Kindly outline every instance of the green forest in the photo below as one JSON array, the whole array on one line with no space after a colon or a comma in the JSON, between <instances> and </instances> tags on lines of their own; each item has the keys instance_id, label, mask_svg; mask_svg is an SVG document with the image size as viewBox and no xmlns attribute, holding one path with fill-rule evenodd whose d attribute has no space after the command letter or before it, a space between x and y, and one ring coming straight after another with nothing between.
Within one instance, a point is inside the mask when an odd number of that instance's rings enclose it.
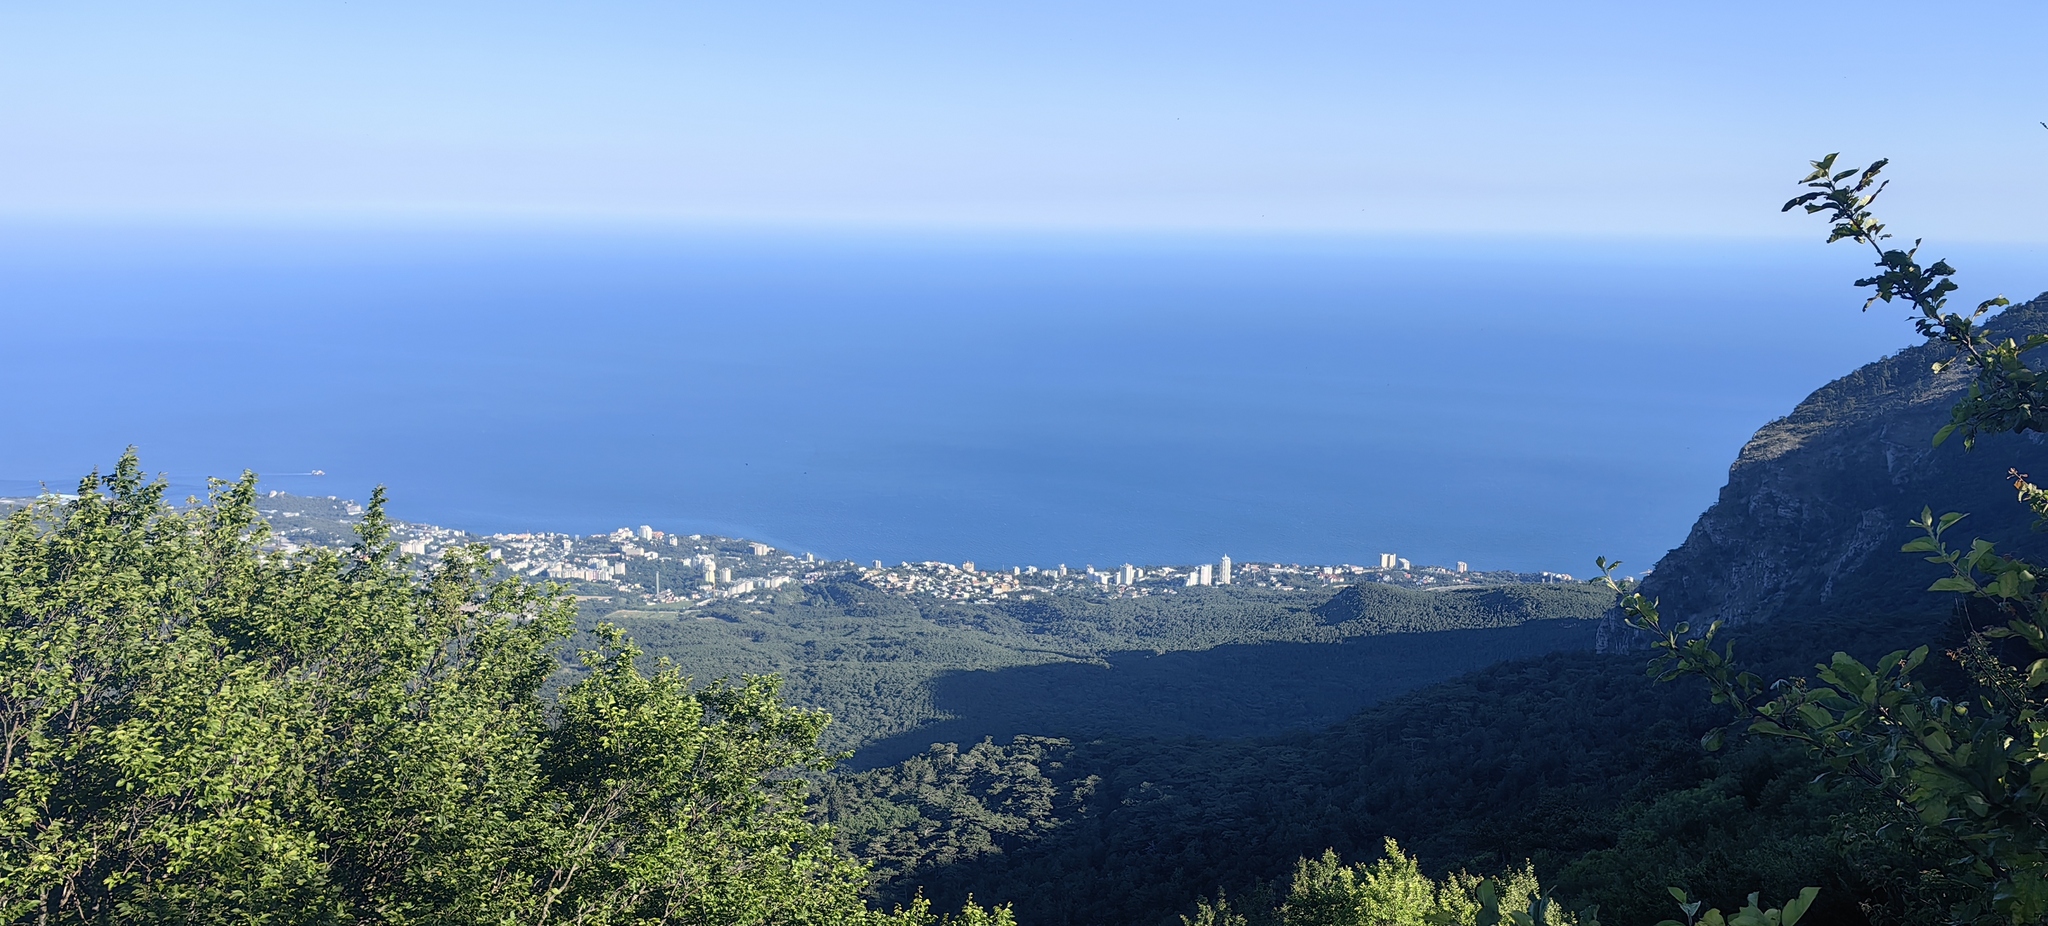
<instances>
[{"instance_id":1,"label":"green forest","mask_svg":"<svg viewBox=\"0 0 2048 926\"><path fill-rule=\"evenodd\" d=\"M826 747L855 751L859 767L900 761L934 743L1018 735L1257 735L1329 725L1374 701L1504 659L1591 645L1595 621L1614 605L1613 593L1586 585L1536 585L1426 592L1387 586L1292 592L1241 586L1190 588L1179 596L1100 600L1067 595L981 605L908 597L873 589L852 576L783 591L768 608L714 610L700 617L660 611L592 611L585 624L601 619L620 626L651 654L668 657L703 678L777 674L790 701L830 713Z\"/></svg>"},{"instance_id":2,"label":"green forest","mask_svg":"<svg viewBox=\"0 0 2048 926\"><path fill-rule=\"evenodd\" d=\"M1896 424L1936 415L1927 454L2006 453L2048 426L2048 379L2035 372L2047 302L1951 309L1953 267L1894 246L1871 212L1884 163L1842 170L1829 155L1790 204L1831 221L1830 238L1873 251L1872 303L1906 308L1939 361L1903 353L1838 384L1829 427L1760 432L1695 537L1640 583L1604 576L1588 583L1420 591L1365 585L1315 593L1218 586L1167 598L925 603L844 578L785 588L770 606L686 614L654 608L600 614L561 586L504 574L478 546L424 568L398 554L380 489L344 549L271 547L252 475L178 505L132 450L105 473L6 513L0 536L0 911L5 923L860 924L919 926L1594 926L1598 924L2039 924L2048 916L2048 598L2021 538L1972 534L2048 523L2048 492L2013 467L1999 484L2018 497L1998 516L1916 506L1865 541L1868 494L1919 491L1892 473ZM1800 532L1716 528L1760 515L1737 485L1749 478L1805 494ZM1751 568L1848 535L1875 559ZM1860 490L1842 448L1871 434L1890 443ZM1850 386L1874 397L1864 419L1844 412Z\"/></svg>"},{"instance_id":3,"label":"green forest","mask_svg":"<svg viewBox=\"0 0 2048 926\"><path fill-rule=\"evenodd\" d=\"M1700 736L1725 719L1695 685L1659 685L1644 675L1642 656L1562 652L1499 664L1374 706L1325 731L1231 742L1182 738L1073 740L1021 737L1009 742L937 747L897 766L827 780L817 801L844 848L876 866L879 897L986 898L1015 903L1021 922L1175 924L1197 896L1221 888L1232 897L1275 891L1301 854L1331 847L1347 859L1372 859L1391 837L1438 872L1499 872L1531 860L1560 896L1602 909L1602 922L1656 923L1670 914L1668 896L1640 885L1681 885L1726 905L1758 890L1783 899L1805 886L1824 885L1817 916L1875 888L1827 848L1838 816L1884 812L1869 794L1812 782L1820 769L1797 750L1760 742L1716 754L1700 749ZM1797 675L1836 649L1871 659L1911 643L1954 636L1948 620L1907 615L1882 620L1798 622L1739 640L1760 674Z\"/></svg>"}]
</instances>

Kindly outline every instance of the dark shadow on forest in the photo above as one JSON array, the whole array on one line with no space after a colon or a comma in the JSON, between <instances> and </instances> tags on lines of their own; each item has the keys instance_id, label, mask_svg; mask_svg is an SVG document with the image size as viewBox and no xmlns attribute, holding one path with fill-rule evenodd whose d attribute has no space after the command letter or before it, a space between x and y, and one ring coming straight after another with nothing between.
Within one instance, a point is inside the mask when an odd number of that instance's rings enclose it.
<instances>
[{"instance_id":1,"label":"dark shadow on forest","mask_svg":"<svg viewBox=\"0 0 2048 926\"><path fill-rule=\"evenodd\" d=\"M1019 734L1080 738L1127 736L1242 738L1326 727L1373 703L1501 661L1562 650L1591 649L1596 620L1542 620L1509 627L1353 637L1336 643L1284 643L1229 645L1198 651L1116 653L1103 665L1068 662L947 674L934 681L934 704L951 718L867 745L845 767L860 771L900 762L938 743L972 743L991 736L1000 744Z\"/></svg>"}]
</instances>

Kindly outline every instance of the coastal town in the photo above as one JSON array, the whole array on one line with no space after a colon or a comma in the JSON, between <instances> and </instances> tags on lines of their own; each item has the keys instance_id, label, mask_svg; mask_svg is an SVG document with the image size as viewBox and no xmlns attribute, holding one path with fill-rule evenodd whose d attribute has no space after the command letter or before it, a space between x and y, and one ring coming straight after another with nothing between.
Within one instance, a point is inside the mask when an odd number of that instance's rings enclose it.
<instances>
[{"instance_id":1,"label":"coastal town","mask_svg":"<svg viewBox=\"0 0 2048 926\"><path fill-rule=\"evenodd\" d=\"M821 581L853 579L887 592L967 603L1031 600L1054 595L1124 598L1193 593L1201 589L1240 588L1294 591L1376 583L1419 589L1573 582L1569 573L1475 570L1464 562L1442 565L1417 564L1394 553L1377 554L1375 563L1314 565L1234 561L1226 554L1207 564L1058 564L985 567L973 561L869 562L824 559L741 538L669 532L643 524L590 535L549 532L476 534L432 524L394 521L393 534L398 553L425 567L452 550L477 546L503 573L563 583L581 598L608 600L621 595L647 602L688 608L724 604L763 603ZM359 502L333 497L302 496L272 491L260 499L258 509L271 526L270 547L286 554L313 547L342 548L354 542L353 525L364 512ZM28 499L3 499L0 504L25 504Z\"/></svg>"}]
</instances>

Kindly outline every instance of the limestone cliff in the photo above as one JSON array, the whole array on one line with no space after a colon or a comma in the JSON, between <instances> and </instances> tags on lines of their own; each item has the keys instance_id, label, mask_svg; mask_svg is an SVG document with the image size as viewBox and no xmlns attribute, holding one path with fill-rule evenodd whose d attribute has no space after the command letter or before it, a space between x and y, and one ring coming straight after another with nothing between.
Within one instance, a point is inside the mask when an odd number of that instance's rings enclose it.
<instances>
[{"instance_id":1,"label":"limestone cliff","mask_svg":"<svg viewBox=\"0 0 2048 926\"><path fill-rule=\"evenodd\" d=\"M1923 344L1870 364L1817 390L1785 417L1767 424L1742 448L1716 503L1700 516L1686 540L1662 559L1643 583L1643 593L1657 599L1668 620L1755 622L1788 615L1946 613L1954 597L1925 592L1940 570L1897 549L1916 534L1906 523L1924 508L1971 513L1950 535L1965 544L1973 535L1997 542L2002 550L2038 556L2048 552L2048 536L2032 531L2032 514L2016 502L2006 475L2012 469L2048 478L2048 441L2040 434L1986 436L1969 452L1956 439L1936 448L1930 440L1969 381L1963 372L1932 373L1931 364L1948 356L1947 348ZM2048 294L1999 315L1994 328L2011 333L2048 330ZM1636 644L1615 614L1602 627L1600 648L1619 652Z\"/></svg>"}]
</instances>

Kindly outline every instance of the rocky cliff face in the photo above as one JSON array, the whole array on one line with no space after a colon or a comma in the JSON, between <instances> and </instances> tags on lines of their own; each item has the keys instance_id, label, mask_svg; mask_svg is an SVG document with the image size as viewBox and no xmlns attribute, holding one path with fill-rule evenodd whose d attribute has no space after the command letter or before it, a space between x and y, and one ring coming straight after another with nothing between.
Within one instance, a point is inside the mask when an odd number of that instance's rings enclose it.
<instances>
[{"instance_id":1,"label":"rocky cliff face","mask_svg":"<svg viewBox=\"0 0 2048 926\"><path fill-rule=\"evenodd\" d=\"M1987 436L1966 452L1958 439L1936 448L1930 441L1969 379L1962 372L1931 373L1931 364L1949 354L1942 346L1922 345L1872 363L1814 392L1787 416L1761 427L1739 454L1717 502L1700 517L1683 544L1666 555L1643 581L1643 593L1658 600L1667 621L1748 623L1792 615L1946 613L1955 596L1925 592L1942 568L1897 550L1917 533L1906 524L1924 508L1971 513L1950 535L1952 542L1978 536L1998 543L2001 550L2039 557L2048 552L2048 536L2032 530L2032 513L2017 503L2006 474L2013 469L2048 479L2048 441L2040 434ZM2011 334L2048 330L2048 294L2002 312L1995 326ZM1615 613L1603 624L1601 649L1622 652L1638 644Z\"/></svg>"}]
</instances>

